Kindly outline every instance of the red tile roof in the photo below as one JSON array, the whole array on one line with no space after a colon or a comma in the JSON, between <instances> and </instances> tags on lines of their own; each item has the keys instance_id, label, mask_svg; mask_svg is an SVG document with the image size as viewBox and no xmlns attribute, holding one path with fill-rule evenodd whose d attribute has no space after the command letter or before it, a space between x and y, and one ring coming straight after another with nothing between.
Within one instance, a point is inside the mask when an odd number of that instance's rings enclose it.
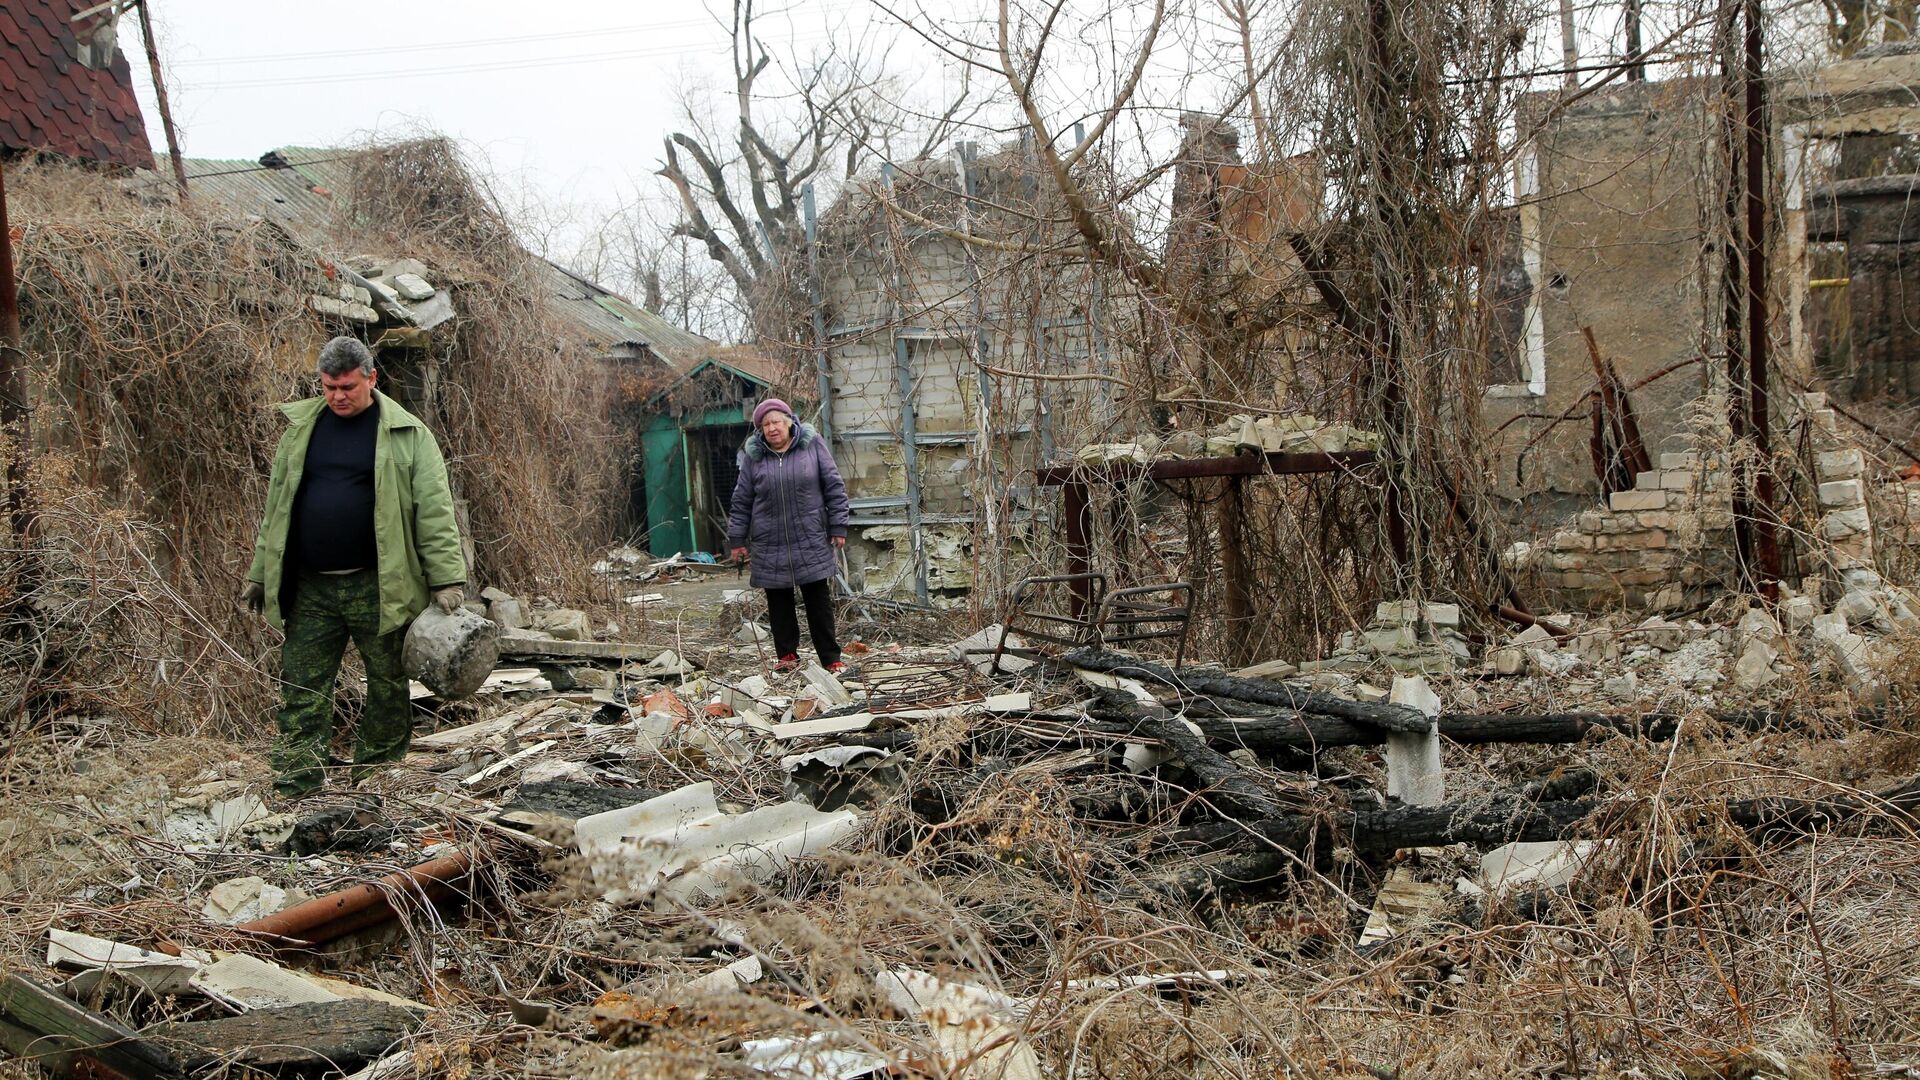
<instances>
[{"instance_id":1,"label":"red tile roof","mask_svg":"<svg viewBox=\"0 0 1920 1080\"><path fill-rule=\"evenodd\" d=\"M116 49L111 63L102 71L80 62L81 45L70 16L93 5L92 0L6 0L0 7L0 148L42 150L78 159L150 169L154 162L124 49ZM98 17L91 17L77 24L82 31L91 30Z\"/></svg>"}]
</instances>

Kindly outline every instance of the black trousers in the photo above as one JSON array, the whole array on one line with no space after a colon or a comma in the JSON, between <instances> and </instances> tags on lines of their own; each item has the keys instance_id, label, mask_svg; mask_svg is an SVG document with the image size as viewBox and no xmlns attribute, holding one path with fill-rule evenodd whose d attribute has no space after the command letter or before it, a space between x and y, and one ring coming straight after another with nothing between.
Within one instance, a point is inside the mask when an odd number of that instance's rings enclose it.
<instances>
[{"instance_id":1,"label":"black trousers","mask_svg":"<svg viewBox=\"0 0 1920 1080\"><path fill-rule=\"evenodd\" d=\"M801 585L799 591L805 604L809 632L814 649L822 667L840 661L841 652L836 636L829 579ZM771 631L776 655L782 657L798 653L799 633L793 588L767 588L766 593Z\"/></svg>"}]
</instances>

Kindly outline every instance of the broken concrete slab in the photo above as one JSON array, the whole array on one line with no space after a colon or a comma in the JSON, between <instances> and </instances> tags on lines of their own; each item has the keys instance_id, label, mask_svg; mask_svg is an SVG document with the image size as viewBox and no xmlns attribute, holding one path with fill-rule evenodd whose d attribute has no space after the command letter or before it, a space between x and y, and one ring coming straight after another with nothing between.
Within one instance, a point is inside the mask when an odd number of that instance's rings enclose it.
<instances>
[{"instance_id":1,"label":"broken concrete slab","mask_svg":"<svg viewBox=\"0 0 1920 1080\"><path fill-rule=\"evenodd\" d=\"M500 656L506 657L549 658L569 659L584 658L614 660L639 660L658 653L661 646L632 642L566 641L542 634L503 630L499 639Z\"/></svg>"},{"instance_id":2,"label":"broken concrete slab","mask_svg":"<svg viewBox=\"0 0 1920 1080\"><path fill-rule=\"evenodd\" d=\"M339 1001L341 997L295 972L260 958L244 954L221 954L215 962L197 970L188 981L194 989L239 1011L282 1007L294 1004Z\"/></svg>"},{"instance_id":3,"label":"broken concrete slab","mask_svg":"<svg viewBox=\"0 0 1920 1080\"><path fill-rule=\"evenodd\" d=\"M1025 1009L1007 996L969 984L944 980L923 972L902 967L883 972L876 978L876 986L889 1003L902 1014L917 1017L928 1026L941 1052L941 1071L948 1075L992 1077L1002 1080L1042 1080L1043 1075L1037 1055L1016 1025Z\"/></svg>"},{"instance_id":4,"label":"broken concrete slab","mask_svg":"<svg viewBox=\"0 0 1920 1080\"><path fill-rule=\"evenodd\" d=\"M989 674L993 666L995 651L1001 644L1004 627L998 623L992 623L973 634L953 643L949 648L951 655L975 668L980 674ZM1034 661L1019 656L1003 655L1000 660L1000 671L1009 674L1019 674L1034 666ZM1027 649L1029 644L1016 634L1006 633L1005 642L1006 649Z\"/></svg>"},{"instance_id":5,"label":"broken concrete slab","mask_svg":"<svg viewBox=\"0 0 1920 1080\"><path fill-rule=\"evenodd\" d=\"M288 890L269 883L256 875L226 880L215 885L207 893L202 908L203 918L219 925L234 926L253 921L304 902L311 898L299 890Z\"/></svg>"},{"instance_id":6,"label":"broken concrete slab","mask_svg":"<svg viewBox=\"0 0 1920 1080\"><path fill-rule=\"evenodd\" d=\"M1516 842L1503 845L1487 853L1480 861L1479 881L1474 883L1480 889L1495 893L1515 887L1559 888L1571 883L1587 861L1601 846L1598 841L1576 841Z\"/></svg>"},{"instance_id":7,"label":"broken concrete slab","mask_svg":"<svg viewBox=\"0 0 1920 1080\"><path fill-rule=\"evenodd\" d=\"M1497 673L1504 675L1517 675L1526 670L1529 652L1534 650L1550 652L1559 648L1552 634L1536 624L1526 627L1504 645L1489 651L1488 657Z\"/></svg>"},{"instance_id":8,"label":"broken concrete slab","mask_svg":"<svg viewBox=\"0 0 1920 1080\"><path fill-rule=\"evenodd\" d=\"M801 674L808 684L819 693L822 698L832 705L850 705L854 699L839 679L816 663L811 663L801 670Z\"/></svg>"},{"instance_id":9,"label":"broken concrete slab","mask_svg":"<svg viewBox=\"0 0 1920 1080\"><path fill-rule=\"evenodd\" d=\"M764 977L765 968L758 956L748 955L717 970L692 980L686 985L688 990L697 993L717 993L735 991Z\"/></svg>"}]
</instances>

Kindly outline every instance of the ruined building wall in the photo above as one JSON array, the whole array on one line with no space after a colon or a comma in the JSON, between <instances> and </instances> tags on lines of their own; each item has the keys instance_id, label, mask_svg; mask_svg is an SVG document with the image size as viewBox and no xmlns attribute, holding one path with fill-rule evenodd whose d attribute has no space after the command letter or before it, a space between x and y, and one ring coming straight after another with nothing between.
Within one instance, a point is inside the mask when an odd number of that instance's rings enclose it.
<instances>
[{"instance_id":1,"label":"ruined building wall","mask_svg":"<svg viewBox=\"0 0 1920 1080\"><path fill-rule=\"evenodd\" d=\"M1626 386L1701 354L1709 309L1719 302L1705 256L1703 222L1716 213L1703 182L1719 138L1697 83L1640 83L1608 88L1583 99L1544 126L1519 164L1520 241L1531 292L1518 352L1531 382L1490 387L1482 405L1489 430L1509 421L1492 448L1501 494L1516 498L1550 493L1589 494L1597 492L1584 407L1521 455L1522 449L1596 384L1582 328L1591 326L1601 353L1614 361ZM1692 364L1633 392L1632 401L1650 454L1690 450L1686 424L1689 407L1708 386L1706 365ZM1547 103L1544 96L1522 104L1522 126Z\"/></svg>"},{"instance_id":2,"label":"ruined building wall","mask_svg":"<svg viewBox=\"0 0 1920 1080\"><path fill-rule=\"evenodd\" d=\"M818 250L836 456L855 508L851 568L857 586L875 593L917 589L911 529L918 516L929 591L990 588L1021 574L1049 525L1046 495L1033 490L1033 471L1063 449L1096 440L1113 415L1108 384L1066 376L1111 370L1111 311L1100 275L1059 239L1062 227L1039 201L1048 187L1025 169L1018 147L970 162L964 200L958 155L915 163L852 192L823 219ZM968 244L960 233L991 238L990 246ZM908 422L916 466L909 477ZM1055 376L1033 380L1009 372Z\"/></svg>"}]
</instances>

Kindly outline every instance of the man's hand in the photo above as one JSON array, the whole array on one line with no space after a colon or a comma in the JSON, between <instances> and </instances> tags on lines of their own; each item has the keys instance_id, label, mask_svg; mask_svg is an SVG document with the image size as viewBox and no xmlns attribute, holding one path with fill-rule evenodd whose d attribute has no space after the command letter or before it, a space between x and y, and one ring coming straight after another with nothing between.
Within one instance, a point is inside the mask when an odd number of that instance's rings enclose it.
<instances>
[{"instance_id":1,"label":"man's hand","mask_svg":"<svg viewBox=\"0 0 1920 1080\"><path fill-rule=\"evenodd\" d=\"M464 601L464 590L462 585L452 585L436 590L433 594L432 598L435 605L439 607L444 613L451 614L460 608Z\"/></svg>"},{"instance_id":2,"label":"man's hand","mask_svg":"<svg viewBox=\"0 0 1920 1080\"><path fill-rule=\"evenodd\" d=\"M830 536L830 542L835 549L844 549L848 539L843 535Z\"/></svg>"},{"instance_id":3,"label":"man's hand","mask_svg":"<svg viewBox=\"0 0 1920 1080\"><path fill-rule=\"evenodd\" d=\"M259 582L249 581L242 595L243 602L254 614L263 614L265 605L265 596L264 585Z\"/></svg>"},{"instance_id":4,"label":"man's hand","mask_svg":"<svg viewBox=\"0 0 1920 1080\"><path fill-rule=\"evenodd\" d=\"M749 553L747 547L735 547L730 550L730 556L735 563L741 563L747 560Z\"/></svg>"}]
</instances>

